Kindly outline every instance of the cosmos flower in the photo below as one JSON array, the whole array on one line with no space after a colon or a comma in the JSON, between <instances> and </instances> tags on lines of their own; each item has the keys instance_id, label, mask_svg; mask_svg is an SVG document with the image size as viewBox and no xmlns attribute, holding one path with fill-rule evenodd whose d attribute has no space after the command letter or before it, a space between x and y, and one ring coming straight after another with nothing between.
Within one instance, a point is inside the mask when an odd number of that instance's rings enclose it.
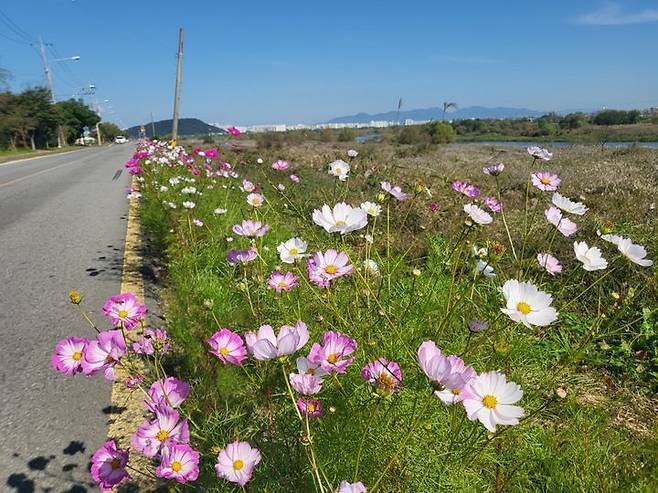
<instances>
[{"instance_id":1,"label":"cosmos flower","mask_svg":"<svg viewBox=\"0 0 658 493\"><path fill-rule=\"evenodd\" d=\"M196 204L192 201L184 201L182 204L183 207L187 209L192 209L194 208Z\"/></svg>"},{"instance_id":2,"label":"cosmos flower","mask_svg":"<svg viewBox=\"0 0 658 493\"><path fill-rule=\"evenodd\" d=\"M300 183L300 179L298 175L294 174L291 174L289 177L289 178L292 182L297 184Z\"/></svg>"},{"instance_id":3,"label":"cosmos flower","mask_svg":"<svg viewBox=\"0 0 658 493\"><path fill-rule=\"evenodd\" d=\"M353 265L349 263L349 258L345 252L338 252L334 249L329 249L323 253L320 251L315 253L310 261L312 261L314 274L329 281L339 277L351 274L353 270Z\"/></svg>"},{"instance_id":4,"label":"cosmos flower","mask_svg":"<svg viewBox=\"0 0 658 493\"><path fill-rule=\"evenodd\" d=\"M473 376L475 372L471 367L465 367L461 359L454 355L445 356L433 341L424 341L419 347L417 351L417 358L419 365L423 371L430 380L439 384L447 389L461 389Z\"/></svg>"},{"instance_id":5,"label":"cosmos flower","mask_svg":"<svg viewBox=\"0 0 658 493\"><path fill-rule=\"evenodd\" d=\"M256 185L252 182L246 179L243 179L242 184L240 188L243 192L250 193L254 192L256 189Z\"/></svg>"},{"instance_id":6,"label":"cosmos flower","mask_svg":"<svg viewBox=\"0 0 658 493\"><path fill-rule=\"evenodd\" d=\"M273 162L271 166L274 170L280 171L284 171L288 169L289 168L289 164L287 161L283 160L278 160L274 162Z\"/></svg>"},{"instance_id":7,"label":"cosmos flower","mask_svg":"<svg viewBox=\"0 0 658 493\"><path fill-rule=\"evenodd\" d=\"M338 177L340 181L346 181L350 170L350 165L344 161L340 160L336 160L329 164L329 168L328 173L333 176Z\"/></svg>"},{"instance_id":8,"label":"cosmos flower","mask_svg":"<svg viewBox=\"0 0 658 493\"><path fill-rule=\"evenodd\" d=\"M178 412L174 409L164 406L157 406L155 409L155 419L150 421L146 420L140 425L138 429L132 436L131 442L133 447L142 453L147 457L154 457L160 452L163 447L169 447L175 443L186 444L189 440L189 428L186 420L181 420Z\"/></svg>"},{"instance_id":9,"label":"cosmos flower","mask_svg":"<svg viewBox=\"0 0 658 493\"><path fill-rule=\"evenodd\" d=\"M95 340L88 341L83 354L81 362L82 370L85 375L91 375L103 371L106 379L111 380L115 379L114 367L122 357L126 354L127 350L126 344L121 330L116 329L114 330L100 332Z\"/></svg>"},{"instance_id":10,"label":"cosmos flower","mask_svg":"<svg viewBox=\"0 0 658 493\"><path fill-rule=\"evenodd\" d=\"M379 265L373 260L371 259L366 259L363 263L365 271L375 276L380 276Z\"/></svg>"},{"instance_id":11,"label":"cosmos flower","mask_svg":"<svg viewBox=\"0 0 658 493\"><path fill-rule=\"evenodd\" d=\"M480 259L476 262L475 271L482 273L485 277L490 278L497 277L492 266L491 266L489 262Z\"/></svg>"},{"instance_id":12,"label":"cosmos flower","mask_svg":"<svg viewBox=\"0 0 658 493\"><path fill-rule=\"evenodd\" d=\"M631 261L636 264L645 267L653 266L653 261L646 258L647 252L644 246L638 244L634 244L631 239L622 238L617 242L617 247L620 252Z\"/></svg>"},{"instance_id":13,"label":"cosmos flower","mask_svg":"<svg viewBox=\"0 0 658 493\"><path fill-rule=\"evenodd\" d=\"M241 364L247 357L247 351L244 343L241 337L236 333L227 328L224 328L214 333L207 341L210 347L210 353L217 357L225 365L229 363L236 366Z\"/></svg>"},{"instance_id":14,"label":"cosmos flower","mask_svg":"<svg viewBox=\"0 0 658 493\"><path fill-rule=\"evenodd\" d=\"M545 211L545 215L548 221L552 224L566 237L573 235L577 231L578 227L576 224L569 219L563 216L561 211L555 207L551 207Z\"/></svg>"},{"instance_id":15,"label":"cosmos flower","mask_svg":"<svg viewBox=\"0 0 658 493\"><path fill-rule=\"evenodd\" d=\"M167 447L164 447L161 454L160 463L155 472L156 476L161 478L172 479L179 483L183 484L197 479L199 472L199 463L200 453L186 444L174 443Z\"/></svg>"},{"instance_id":16,"label":"cosmos flower","mask_svg":"<svg viewBox=\"0 0 658 493\"><path fill-rule=\"evenodd\" d=\"M304 399L300 398L296 400L296 404L302 416L308 416L314 418L322 416L323 412L322 407L320 401L312 399Z\"/></svg>"},{"instance_id":17,"label":"cosmos flower","mask_svg":"<svg viewBox=\"0 0 658 493\"><path fill-rule=\"evenodd\" d=\"M237 127L233 126L226 129L232 137L239 137L241 134L241 132Z\"/></svg>"},{"instance_id":18,"label":"cosmos flower","mask_svg":"<svg viewBox=\"0 0 658 493\"><path fill-rule=\"evenodd\" d=\"M227 209L221 208L215 208L213 212L214 215L222 215L227 213L228 211Z\"/></svg>"},{"instance_id":19,"label":"cosmos flower","mask_svg":"<svg viewBox=\"0 0 658 493\"><path fill-rule=\"evenodd\" d=\"M353 158L357 157L358 156L358 152L357 151L353 149L349 149L347 152L348 157Z\"/></svg>"},{"instance_id":20,"label":"cosmos flower","mask_svg":"<svg viewBox=\"0 0 658 493\"><path fill-rule=\"evenodd\" d=\"M548 161L552 158L553 154L547 150L538 146L531 146L527 148L527 153L533 157L533 158Z\"/></svg>"},{"instance_id":21,"label":"cosmos flower","mask_svg":"<svg viewBox=\"0 0 658 493\"><path fill-rule=\"evenodd\" d=\"M232 265L236 265L240 263L244 263L252 261L257 258L257 251L253 246L245 250L233 250L229 251L226 257L229 264Z\"/></svg>"},{"instance_id":22,"label":"cosmos flower","mask_svg":"<svg viewBox=\"0 0 658 493\"><path fill-rule=\"evenodd\" d=\"M146 407L153 411L158 406L164 406L174 408L179 407L189 395L191 389L189 384L174 377L168 377L156 381L151 384L148 393L151 401L145 401Z\"/></svg>"},{"instance_id":23,"label":"cosmos flower","mask_svg":"<svg viewBox=\"0 0 658 493\"><path fill-rule=\"evenodd\" d=\"M322 344L314 343L307 358L313 363L319 364L325 372L330 373L334 371L338 373L344 373L349 365L353 362L354 357L348 357L357 349L357 342L346 335L339 332L327 331L323 336L323 340Z\"/></svg>"},{"instance_id":24,"label":"cosmos flower","mask_svg":"<svg viewBox=\"0 0 658 493\"><path fill-rule=\"evenodd\" d=\"M444 404L448 406L462 401L466 398L470 397L469 383L476 377L476 371L471 367L466 365L462 359L454 355L449 355L447 359L449 363L450 373L445 379L442 390L435 390L434 395L438 397Z\"/></svg>"},{"instance_id":25,"label":"cosmos flower","mask_svg":"<svg viewBox=\"0 0 658 493\"><path fill-rule=\"evenodd\" d=\"M577 259L583 264L583 268L588 271L604 270L608 265L607 260L602 257L601 250L597 247L589 247L586 242L574 242L574 252Z\"/></svg>"},{"instance_id":26,"label":"cosmos flower","mask_svg":"<svg viewBox=\"0 0 658 493\"><path fill-rule=\"evenodd\" d=\"M367 223L367 214L362 208L354 208L343 202L335 204L332 210L327 204L323 205L321 209L314 210L312 217L313 221L330 233L338 232L345 234L365 227Z\"/></svg>"},{"instance_id":27,"label":"cosmos flower","mask_svg":"<svg viewBox=\"0 0 658 493\"><path fill-rule=\"evenodd\" d=\"M496 371L492 371L480 374L469 383L469 395L463 401L467 416L471 421L478 420L491 432L495 433L497 425L516 425L524 414L523 408L513 405L523 397L523 391L515 382L508 382L505 375Z\"/></svg>"},{"instance_id":28,"label":"cosmos flower","mask_svg":"<svg viewBox=\"0 0 658 493\"><path fill-rule=\"evenodd\" d=\"M264 196L258 193L250 193L246 198L248 205L255 207L260 207L262 206L264 202Z\"/></svg>"},{"instance_id":29,"label":"cosmos flower","mask_svg":"<svg viewBox=\"0 0 658 493\"><path fill-rule=\"evenodd\" d=\"M464 204L463 211L476 223L480 225L485 225L490 224L493 220L492 216L478 206L472 203Z\"/></svg>"},{"instance_id":30,"label":"cosmos flower","mask_svg":"<svg viewBox=\"0 0 658 493\"><path fill-rule=\"evenodd\" d=\"M391 394L399 391L402 381L402 376L401 369L398 363L393 361L389 361L381 356L376 360L365 365L361 371L361 375L364 380L375 387L376 389L384 394Z\"/></svg>"},{"instance_id":31,"label":"cosmos flower","mask_svg":"<svg viewBox=\"0 0 658 493\"><path fill-rule=\"evenodd\" d=\"M248 350L257 360L267 360L291 354L299 350L308 342L309 336L308 330L306 324L301 321L297 321L294 327L289 325L284 325L280 327L278 336L275 336L272 326L268 325L262 325L257 332L250 331L245 333L245 339Z\"/></svg>"},{"instance_id":32,"label":"cosmos flower","mask_svg":"<svg viewBox=\"0 0 658 493\"><path fill-rule=\"evenodd\" d=\"M463 181L456 180L452 182L452 189L457 192L461 193L466 196L470 198L474 198L480 196L480 190L474 185L467 181L461 182Z\"/></svg>"},{"instance_id":33,"label":"cosmos flower","mask_svg":"<svg viewBox=\"0 0 658 493\"><path fill-rule=\"evenodd\" d=\"M240 236L251 237L262 237L269 231L270 227L269 225L261 223L260 221L247 220L243 220L240 224L236 224L232 226L232 231L236 234Z\"/></svg>"},{"instance_id":34,"label":"cosmos flower","mask_svg":"<svg viewBox=\"0 0 658 493\"><path fill-rule=\"evenodd\" d=\"M554 192L552 198L552 202L555 206L568 213L579 215L584 215L589 209L583 204L579 202L575 202L563 196L558 192Z\"/></svg>"},{"instance_id":35,"label":"cosmos flower","mask_svg":"<svg viewBox=\"0 0 658 493\"><path fill-rule=\"evenodd\" d=\"M307 243L300 238L294 237L278 245L277 248L281 261L288 264L293 264L297 260L303 258L307 248Z\"/></svg>"},{"instance_id":36,"label":"cosmos flower","mask_svg":"<svg viewBox=\"0 0 658 493\"><path fill-rule=\"evenodd\" d=\"M365 202L361 203L360 208L366 212L369 216L373 217L377 217L381 214L382 210L381 206L375 203L371 202Z\"/></svg>"},{"instance_id":37,"label":"cosmos flower","mask_svg":"<svg viewBox=\"0 0 658 493\"><path fill-rule=\"evenodd\" d=\"M165 330L157 328L153 329L148 327L144 332L140 339L132 344L133 350L138 354L153 355L156 351L160 354L166 354L171 347L168 339L168 335Z\"/></svg>"},{"instance_id":38,"label":"cosmos flower","mask_svg":"<svg viewBox=\"0 0 658 493\"><path fill-rule=\"evenodd\" d=\"M102 445L93 455L91 461L91 473L92 477L102 491L107 492L111 491L114 487L130 477L126 469L129 456L129 452L118 448L114 440L109 440Z\"/></svg>"},{"instance_id":39,"label":"cosmos flower","mask_svg":"<svg viewBox=\"0 0 658 493\"><path fill-rule=\"evenodd\" d=\"M118 326L122 325L126 330L131 330L139 324L144 318L147 311L146 306L138 302L134 294L130 293L124 293L111 296L103 305L103 312L114 326Z\"/></svg>"},{"instance_id":40,"label":"cosmos flower","mask_svg":"<svg viewBox=\"0 0 658 493\"><path fill-rule=\"evenodd\" d=\"M408 199L408 194L403 191L399 186L392 186L390 182L386 181L382 181L380 184L382 190L388 193L400 201L404 201Z\"/></svg>"},{"instance_id":41,"label":"cosmos flower","mask_svg":"<svg viewBox=\"0 0 658 493\"><path fill-rule=\"evenodd\" d=\"M56 345L54 353L51 358L51 366L57 371L66 375L73 375L82 371L82 363L86 346L88 342L87 338L82 338L73 336L59 341Z\"/></svg>"},{"instance_id":42,"label":"cosmos flower","mask_svg":"<svg viewBox=\"0 0 658 493\"><path fill-rule=\"evenodd\" d=\"M533 326L545 326L549 325L557 319L558 313L554 308L550 306L552 302L552 295L539 290L531 282L520 282L514 279L505 282L502 288L502 292L506 302L506 307L500 310L513 321L522 323L529 328Z\"/></svg>"},{"instance_id":43,"label":"cosmos flower","mask_svg":"<svg viewBox=\"0 0 658 493\"><path fill-rule=\"evenodd\" d=\"M200 227L202 227L204 225L203 221L200 220L196 218L195 218L191 221L195 226Z\"/></svg>"},{"instance_id":44,"label":"cosmos flower","mask_svg":"<svg viewBox=\"0 0 658 493\"><path fill-rule=\"evenodd\" d=\"M503 171L505 167L503 163L495 163L485 167L482 169L485 174L492 176L496 176L503 172Z\"/></svg>"},{"instance_id":45,"label":"cosmos flower","mask_svg":"<svg viewBox=\"0 0 658 493\"><path fill-rule=\"evenodd\" d=\"M492 197L487 197L483 200L483 204L492 211L490 212L496 213L500 213L502 210L502 204L500 204L496 198Z\"/></svg>"},{"instance_id":46,"label":"cosmos flower","mask_svg":"<svg viewBox=\"0 0 658 493\"><path fill-rule=\"evenodd\" d=\"M323 369L319 363L315 363L309 360L307 357L302 356L297 358L296 363L296 367L299 374L307 374L316 376L322 378L326 376L327 372Z\"/></svg>"},{"instance_id":47,"label":"cosmos flower","mask_svg":"<svg viewBox=\"0 0 658 493\"><path fill-rule=\"evenodd\" d=\"M562 266L559 262L557 258L547 253L541 253L537 255L537 261L540 267L550 274L551 276L555 276L556 274L562 272Z\"/></svg>"},{"instance_id":48,"label":"cosmos flower","mask_svg":"<svg viewBox=\"0 0 658 493\"><path fill-rule=\"evenodd\" d=\"M295 275L291 272L283 273L276 271L269 276L267 283L268 288L273 289L278 293L280 293L283 291L290 291L295 287L299 285L299 281Z\"/></svg>"},{"instance_id":49,"label":"cosmos flower","mask_svg":"<svg viewBox=\"0 0 658 493\"><path fill-rule=\"evenodd\" d=\"M307 374L309 373L299 374L291 373L289 376L289 380L292 388L297 392L308 396L318 394L321 390L323 381L320 377L314 374Z\"/></svg>"},{"instance_id":50,"label":"cosmos flower","mask_svg":"<svg viewBox=\"0 0 658 493\"><path fill-rule=\"evenodd\" d=\"M557 190L559 185L561 181L559 177L552 173L545 171L539 171L541 172L536 172L531 175L531 181L534 186L540 190L545 191L553 191Z\"/></svg>"},{"instance_id":51,"label":"cosmos flower","mask_svg":"<svg viewBox=\"0 0 658 493\"><path fill-rule=\"evenodd\" d=\"M366 493L366 489L362 482L349 483L348 481L344 480L340 484L337 493Z\"/></svg>"},{"instance_id":52,"label":"cosmos flower","mask_svg":"<svg viewBox=\"0 0 658 493\"><path fill-rule=\"evenodd\" d=\"M260 462L261 458L259 450L251 447L247 441L236 441L231 443L219 452L215 469L218 477L243 486L251 479L255 466Z\"/></svg>"}]
</instances>

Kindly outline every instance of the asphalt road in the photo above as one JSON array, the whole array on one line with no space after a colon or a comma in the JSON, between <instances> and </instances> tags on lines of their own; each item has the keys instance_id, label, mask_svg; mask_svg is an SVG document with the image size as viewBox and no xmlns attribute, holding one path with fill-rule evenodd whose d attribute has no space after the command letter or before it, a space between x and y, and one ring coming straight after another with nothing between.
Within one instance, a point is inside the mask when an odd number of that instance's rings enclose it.
<instances>
[{"instance_id":1,"label":"asphalt road","mask_svg":"<svg viewBox=\"0 0 658 493\"><path fill-rule=\"evenodd\" d=\"M110 388L101 375L67 377L50 369L50 357L57 341L69 335L94 337L94 332L68 302L67 292L75 288L85 295L85 304L99 323L103 322L101 307L107 296L119 292L127 211L124 189L129 185L129 176L124 170L117 178L116 173L134 150L131 144L91 149L0 165L0 491L27 493L44 491L77 493L96 490L88 471L89 458L106 437Z\"/></svg>"}]
</instances>

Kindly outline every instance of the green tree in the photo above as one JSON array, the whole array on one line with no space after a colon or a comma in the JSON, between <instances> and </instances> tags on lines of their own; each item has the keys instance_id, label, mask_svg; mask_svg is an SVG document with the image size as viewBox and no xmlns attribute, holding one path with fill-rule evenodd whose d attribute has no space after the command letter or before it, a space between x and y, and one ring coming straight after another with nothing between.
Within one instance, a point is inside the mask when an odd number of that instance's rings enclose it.
<instances>
[{"instance_id":1,"label":"green tree","mask_svg":"<svg viewBox=\"0 0 658 493\"><path fill-rule=\"evenodd\" d=\"M338 135L338 141L343 142L352 142L356 139L357 133L356 129L347 127L341 129Z\"/></svg>"},{"instance_id":2,"label":"green tree","mask_svg":"<svg viewBox=\"0 0 658 493\"><path fill-rule=\"evenodd\" d=\"M433 122L426 124L423 128L424 132L430 137L430 142L433 144L445 144L453 142L456 137L456 133L452 125L446 122Z\"/></svg>"},{"instance_id":3,"label":"green tree","mask_svg":"<svg viewBox=\"0 0 658 493\"><path fill-rule=\"evenodd\" d=\"M82 101L74 99L69 100L56 103L55 107L58 114L58 118L59 122L62 127L65 139L69 143L73 143L82 133L85 126L91 128L95 126L100 121L100 117L86 105Z\"/></svg>"},{"instance_id":4,"label":"green tree","mask_svg":"<svg viewBox=\"0 0 658 493\"><path fill-rule=\"evenodd\" d=\"M115 124L111 122L104 122L99 125L102 137L106 141L112 141L116 137L123 134L122 129Z\"/></svg>"}]
</instances>

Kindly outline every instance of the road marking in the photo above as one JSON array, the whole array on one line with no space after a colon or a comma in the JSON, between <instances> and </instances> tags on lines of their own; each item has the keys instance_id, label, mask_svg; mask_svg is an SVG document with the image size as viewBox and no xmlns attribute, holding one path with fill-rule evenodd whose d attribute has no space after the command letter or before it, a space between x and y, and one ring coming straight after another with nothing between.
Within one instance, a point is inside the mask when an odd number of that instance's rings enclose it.
<instances>
[{"instance_id":1,"label":"road marking","mask_svg":"<svg viewBox=\"0 0 658 493\"><path fill-rule=\"evenodd\" d=\"M36 176L53 171L57 169L77 163L83 161L90 156L84 156L86 157L71 161L39 171L7 182L0 183L0 189L23 181Z\"/></svg>"}]
</instances>

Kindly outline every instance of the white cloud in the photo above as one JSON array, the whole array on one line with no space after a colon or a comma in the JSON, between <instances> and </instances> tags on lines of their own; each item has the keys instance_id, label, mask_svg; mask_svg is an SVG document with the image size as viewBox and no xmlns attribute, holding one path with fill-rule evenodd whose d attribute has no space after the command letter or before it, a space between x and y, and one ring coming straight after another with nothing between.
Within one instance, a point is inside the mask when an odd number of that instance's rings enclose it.
<instances>
[{"instance_id":1,"label":"white cloud","mask_svg":"<svg viewBox=\"0 0 658 493\"><path fill-rule=\"evenodd\" d=\"M626 12L616 3L606 3L600 10L582 15L575 20L580 24L606 26L635 24L653 22L658 22L658 9L649 9L637 12Z\"/></svg>"}]
</instances>

